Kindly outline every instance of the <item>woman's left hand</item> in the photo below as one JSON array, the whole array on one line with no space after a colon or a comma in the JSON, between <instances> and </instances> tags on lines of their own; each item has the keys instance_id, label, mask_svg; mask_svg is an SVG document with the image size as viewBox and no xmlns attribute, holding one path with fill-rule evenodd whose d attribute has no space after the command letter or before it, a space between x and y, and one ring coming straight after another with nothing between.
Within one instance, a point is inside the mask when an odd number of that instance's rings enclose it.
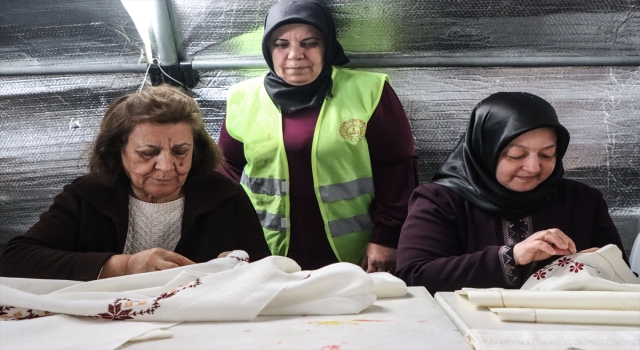
<instances>
[{"instance_id":1,"label":"woman's left hand","mask_svg":"<svg viewBox=\"0 0 640 350\"><path fill-rule=\"evenodd\" d=\"M395 273L397 249L388 247L373 243L368 243L364 257L361 263L361 267L368 273L375 272L388 272L393 274Z\"/></svg>"}]
</instances>

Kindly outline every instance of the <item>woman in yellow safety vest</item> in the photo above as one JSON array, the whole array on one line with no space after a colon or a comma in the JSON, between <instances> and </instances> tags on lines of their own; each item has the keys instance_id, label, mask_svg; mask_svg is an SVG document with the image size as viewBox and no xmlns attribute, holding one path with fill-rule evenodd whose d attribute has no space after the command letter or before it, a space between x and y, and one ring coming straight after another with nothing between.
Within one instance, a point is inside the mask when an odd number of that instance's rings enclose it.
<instances>
[{"instance_id":1,"label":"woman in yellow safety vest","mask_svg":"<svg viewBox=\"0 0 640 350\"><path fill-rule=\"evenodd\" d=\"M231 87L228 95L226 120L222 128L219 142L227 161L219 171L241 182L253 202L272 253L292 258L304 269L316 269L341 260L358 264L368 271L395 271L396 250L400 230L407 214L408 198L418 182L414 144L408 119L385 74L354 71L336 67L350 62L336 38L335 24L329 9L318 0L281 0L267 12L262 46L263 55L271 71L264 76L247 80Z\"/></svg>"}]
</instances>

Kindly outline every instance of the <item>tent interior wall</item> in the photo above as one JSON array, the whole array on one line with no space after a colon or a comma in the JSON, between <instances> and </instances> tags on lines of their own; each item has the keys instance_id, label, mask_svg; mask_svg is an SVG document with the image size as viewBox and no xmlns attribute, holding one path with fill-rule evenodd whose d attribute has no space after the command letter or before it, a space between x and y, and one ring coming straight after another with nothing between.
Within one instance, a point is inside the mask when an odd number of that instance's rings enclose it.
<instances>
[{"instance_id":1,"label":"tent interior wall","mask_svg":"<svg viewBox=\"0 0 640 350\"><path fill-rule=\"evenodd\" d=\"M328 0L337 21L339 39L352 60L351 68L387 73L411 121L419 159L420 183L426 183L462 135L474 104L496 91L528 91L549 100L573 138L565 160L566 176L589 183L603 192L613 218L621 234L628 254L640 225L640 62L640 3L636 0L585 1L581 0ZM0 0L0 245L30 228L65 184L86 171L86 155L107 106L114 98L137 90L141 86L148 57L141 57L148 47L153 57L162 54L162 44L171 43L180 63L208 62L210 68L197 70L199 80L192 91L202 108L209 133L217 140L225 113L226 90L236 82L265 73L264 66L243 63L261 60L260 43L265 12L277 0ZM150 14L158 5L166 8L169 23L163 32L154 27L147 47L124 2L142 2ZM174 38L157 36L168 29ZM240 63L225 68L227 62Z\"/></svg>"}]
</instances>

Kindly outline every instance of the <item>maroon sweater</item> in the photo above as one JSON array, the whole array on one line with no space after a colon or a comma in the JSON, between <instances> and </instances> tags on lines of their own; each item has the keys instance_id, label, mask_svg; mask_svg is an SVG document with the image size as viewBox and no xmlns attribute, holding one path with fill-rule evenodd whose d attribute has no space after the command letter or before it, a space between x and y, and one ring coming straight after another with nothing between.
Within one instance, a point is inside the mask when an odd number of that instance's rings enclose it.
<instances>
[{"instance_id":1,"label":"maroon sweater","mask_svg":"<svg viewBox=\"0 0 640 350\"><path fill-rule=\"evenodd\" d=\"M514 225L518 220L507 220L484 212L448 188L432 182L417 188L410 200L408 217L402 229L398 248L397 275L409 285L425 286L433 295L439 291L452 291L465 287L488 288L492 287L511 288L520 288L531 274L558 257L521 266L514 265L511 247L534 232L557 227L573 240L578 251L594 247L601 247L608 244L615 244L624 252L619 234L608 212L607 206L600 191L577 181L562 179L559 183L556 194L543 207L522 220L523 231L515 233Z\"/></svg>"},{"instance_id":2,"label":"maroon sweater","mask_svg":"<svg viewBox=\"0 0 640 350\"><path fill-rule=\"evenodd\" d=\"M371 159L375 192L370 212L375 227L370 242L396 248L401 228L407 213L407 203L412 191L418 184L417 168L413 137L408 119L397 96L389 85L385 84L380 101L368 123L365 136L367 140ZM316 269L338 261L330 246L314 191L311 164L311 147L316 124L320 110L320 105L283 115L284 143L289 165L291 213L291 225L290 246L287 256L293 259L304 269ZM220 172L238 181L246 162L242 143L232 138L223 124L220 135L219 144L223 150L227 163L221 168Z\"/></svg>"}]
</instances>

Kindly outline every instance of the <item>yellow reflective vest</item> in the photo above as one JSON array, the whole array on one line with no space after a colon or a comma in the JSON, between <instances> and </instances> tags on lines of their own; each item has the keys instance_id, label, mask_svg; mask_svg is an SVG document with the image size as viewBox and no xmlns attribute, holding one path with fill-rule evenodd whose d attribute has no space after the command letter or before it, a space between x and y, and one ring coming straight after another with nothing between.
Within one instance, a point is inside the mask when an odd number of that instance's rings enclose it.
<instances>
[{"instance_id":1,"label":"yellow reflective vest","mask_svg":"<svg viewBox=\"0 0 640 350\"><path fill-rule=\"evenodd\" d=\"M369 206L375 194L368 145L365 136L367 124L380 99L387 76L383 74L355 71L334 67L332 74L333 83L332 96L325 99L320 111L313 139L311 160L314 188L329 242L338 260L359 264L374 227L369 214ZM262 224L266 239L273 255L286 256L289 246L290 230L289 173L283 138L282 116L264 88L263 76L242 82L231 87L228 94L226 127L229 135L244 144L244 153L247 163L242 174L241 183L250 197Z\"/></svg>"}]
</instances>

